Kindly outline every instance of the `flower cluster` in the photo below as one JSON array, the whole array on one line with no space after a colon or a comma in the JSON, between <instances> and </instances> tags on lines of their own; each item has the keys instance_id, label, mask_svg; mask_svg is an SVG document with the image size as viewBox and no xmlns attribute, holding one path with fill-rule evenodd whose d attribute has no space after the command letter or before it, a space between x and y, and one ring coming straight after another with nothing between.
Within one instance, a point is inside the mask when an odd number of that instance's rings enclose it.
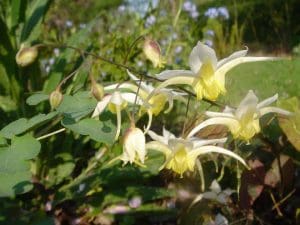
<instances>
[{"instance_id":1,"label":"flower cluster","mask_svg":"<svg viewBox=\"0 0 300 225\"><path fill-rule=\"evenodd\" d=\"M268 106L278 99L277 94L260 102L251 89L237 108L226 107L223 112L214 112L208 111L204 113L208 118L196 126L187 134L181 137L177 137L169 131L163 128L163 134L160 135L150 130L153 118L162 112L167 113L172 110L174 100L186 102L186 93L182 91L178 91L166 87L177 85L189 85L194 92L198 100L207 99L214 102L219 96L226 94L225 81L225 74L234 67L242 63L275 59L270 57L246 57L247 49L235 52L228 57L221 60L217 59L215 51L205 44L198 42L191 52L189 58L190 70L166 70L156 75L155 77L163 81L155 87L141 80L129 70L126 71L131 80L123 83L110 85L103 88L105 95L99 101L92 117L97 117L106 109L117 115L117 128L115 139L116 141L121 133L121 111L130 109L130 106L138 106L139 110L136 116L140 117L146 113L148 116L148 123L143 131L139 128L135 127L135 120L131 118L131 127L124 133L123 140L123 153L119 158L125 163L136 163L142 166L147 158L147 151L152 150L158 151L164 154L166 160L161 167L172 170L181 176L187 171L193 171L199 157L211 153L217 153L232 157L247 167L245 160L235 153L228 149L223 148L227 138L215 139L201 139L197 137L197 133L202 129L208 126L215 125L223 125L227 127L234 138L243 140L249 142L260 130L259 119L266 114L271 113L278 113L284 115L291 115L288 111L276 107ZM146 38L146 43L144 49L146 57L152 61L154 66L159 66L161 59L160 50L158 44ZM153 141L146 143L146 134L150 136ZM154 43L149 45L149 42Z\"/></svg>"}]
</instances>

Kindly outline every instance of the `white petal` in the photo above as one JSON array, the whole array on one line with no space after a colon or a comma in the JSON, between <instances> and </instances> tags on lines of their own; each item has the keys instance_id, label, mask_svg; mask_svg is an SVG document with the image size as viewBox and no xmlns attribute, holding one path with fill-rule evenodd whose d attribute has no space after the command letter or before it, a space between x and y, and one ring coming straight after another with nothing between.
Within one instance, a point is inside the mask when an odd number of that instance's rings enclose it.
<instances>
[{"instance_id":1,"label":"white petal","mask_svg":"<svg viewBox=\"0 0 300 225\"><path fill-rule=\"evenodd\" d=\"M111 95L107 95L105 96L104 96L102 100L98 102L96 107L92 115L92 117L96 117L100 115L104 110L110 101L111 97Z\"/></svg>"},{"instance_id":2,"label":"white petal","mask_svg":"<svg viewBox=\"0 0 300 225\"><path fill-rule=\"evenodd\" d=\"M137 83L137 85L141 85L141 86L145 91L149 93L154 89L153 87L149 85L149 87L145 82L141 81L141 83L139 78L138 78L128 70L127 71L127 72L129 76L133 81Z\"/></svg>"},{"instance_id":3,"label":"white petal","mask_svg":"<svg viewBox=\"0 0 300 225\"><path fill-rule=\"evenodd\" d=\"M245 50L243 50L235 52L228 57L221 60L217 63L217 68L218 68L227 63L230 61L232 61L234 59L246 56L247 52L248 52L248 48Z\"/></svg>"},{"instance_id":4,"label":"white petal","mask_svg":"<svg viewBox=\"0 0 300 225\"><path fill-rule=\"evenodd\" d=\"M197 140L199 138L196 138L196 140L193 138L190 140L193 142L194 146L194 148L197 148L205 145L220 144L225 143L227 140L227 138L216 139L202 140Z\"/></svg>"},{"instance_id":5,"label":"white petal","mask_svg":"<svg viewBox=\"0 0 300 225\"><path fill-rule=\"evenodd\" d=\"M218 112L207 111L206 110L205 115L211 118L216 117L222 117L231 118L235 118L235 117L232 113Z\"/></svg>"},{"instance_id":6,"label":"white petal","mask_svg":"<svg viewBox=\"0 0 300 225\"><path fill-rule=\"evenodd\" d=\"M124 101L124 99L122 97L121 93L119 91L115 91L112 95L110 101L112 103L116 105L121 106Z\"/></svg>"},{"instance_id":7,"label":"white petal","mask_svg":"<svg viewBox=\"0 0 300 225\"><path fill-rule=\"evenodd\" d=\"M148 133L150 128L151 128L152 120L152 114L151 110L147 110L148 118L148 123L145 129L144 133Z\"/></svg>"},{"instance_id":8,"label":"white petal","mask_svg":"<svg viewBox=\"0 0 300 225\"><path fill-rule=\"evenodd\" d=\"M135 103L136 95L135 93L131 93L127 92L125 93L121 93L122 98L128 102L132 104L134 104ZM141 105L143 105L143 101L142 100L138 95L137 98L136 104Z\"/></svg>"},{"instance_id":9,"label":"white petal","mask_svg":"<svg viewBox=\"0 0 300 225\"><path fill-rule=\"evenodd\" d=\"M145 103L148 103L151 98L154 94L158 93L164 88L170 85L180 84L184 84L191 85L194 83L195 78L193 77L184 76L180 76L178 77L174 77L164 81L150 93L145 101Z\"/></svg>"},{"instance_id":10,"label":"white petal","mask_svg":"<svg viewBox=\"0 0 300 225\"><path fill-rule=\"evenodd\" d=\"M199 41L195 47L192 50L189 57L189 63L190 67L194 74L198 74L199 71L203 63L211 63L214 69L215 70L217 66L217 59L215 51L211 48L204 44Z\"/></svg>"},{"instance_id":11,"label":"white petal","mask_svg":"<svg viewBox=\"0 0 300 225\"><path fill-rule=\"evenodd\" d=\"M121 112L120 105L116 105L117 122L117 127L116 131L115 140L117 140L120 134L121 128Z\"/></svg>"},{"instance_id":12,"label":"white petal","mask_svg":"<svg viewBox=\"0 0 300 225\"><path fill-rule=\"evenodd\" d=\"M241 102L238 107L235 114L236 114L236 116L239 120L243 117L249 114L253 114L255 113L257 109L258 99L257 97L252 90L249 90L248 94L246 96Z\"/></svg>"},{"instance_id":13,"label":"white petal","mask_svg":"<svg viewBox=\"0 0 300 225\"><path fill-rule=\"evenodd\" d=\"M158 79L164 80L169 79L174 77L183 76L192 76L192 77L196 75L191 71L189 70L166 70L160 73L155 75Z\"/></svg>"},{"instance_id":14,"label":"white petal","mask_svg":"<svg viewBox=\"0 0 300 225\"><path fill-rule=\"evenodd\" d=\"M209 126L210 125L225 125L229 127L234 127L239 126L239 122L235 119L231 118L219 117L213 117L215 118L211 118L204 121L192 129L188 135L187 134L187 138L189 138L193 136L198 132L205 127Z\"/></svg>"},{"instance_id":15,"label":"white petal","mask_svg":"<svg viewBox=\"0 0 300 225\"><path fill-rule=\"evenodd\" d=\"M261 108L259 111L261 116L262 116L269 113L276 113L281 114L286 116L290 116L294 114L286 110L276 107L263 107L265 108Z\"/></svg>"},{"instance_id":16,"label":"white petal","mask_svg":"<svg viewBox=\"0 0 300 225\"><path fill-rule=\"evenodd\" d=\"M279 58L269 57L239 57L241 58L236 58L219 67L218 68L215 73L215 76L216 78L220 83L223 87L225 84L225 74L230 70L236 66L243 63L261 61L274 60Z\"/></svg>"},{"instance_id":17,"label":"white petal","mask_svg":"<svg viewBox=\"0 0 300 225\"><path fill-rule=\"evenodd\" d=\"M213 192L218 193L222 192L221 191L221 188L219 184L216 180L212 180L214 181L212 182L210 188Z\"/></svg>"},{"instance_id":18,"label":"white petal","mask_svg":"<svg viewBox=\"0 0 300 225\"><path fill-rule=\"evenodd\" d=\"M173 153L172 152L169 148L167 148L169 147L160 142L156 141L153 141L146 144L146 149L150 149L162 152L163 153L167 156L168 156Z\"/></svg>"},{"instance_id":19,"label":"white petal","mask_svg":"<svg viewBox=\"0 0 300 225\"><path fill-rule=\"evenodd\" d=\"M276 101L278 98L278 94L275 94L275 95L271 97L264 100L257 104L257 108L261 108L269 105Z\"/></svg>"},{"instance_id":20,"label":"white petal","mask_svg":"<svg viewBox=\"0 0 300 225\"><path fill-rule=\"evenodd\" d=\"M165 128L164 126L163 128L163 137L167 140L171 139L175 139L177 137L175 135L166 129Z\"/></svg>"},{"instance_id":21,"label":"white petal","mask_svg":"<svg viewBox=\"0 0 300 225\"><path fill-rule=\"evenodd\" d=\"M104 90L108 91L113 90L115 91L117 88L120 89L128 89L134 91L132 92L136 92L137 88L137 86L133 84L127 82L123 82L125 83L117 84L119 83L110 85L104 87Z\"/></svg>"},{"instance_id":22,"label":"white petal","mask_svg":"<svg viewBox=\"0 0 300 225\"><path fill-rule=\"evenodd\" d=\"M146 153L146 148L145 137L142 131L138 128L129 128L124 138L123 150L125 154L125 159L128 158L131 163L135 160L135 155L137 154L141 162L144 163L144 161Z\"/></svg>"},{"instance_id":23,"label":"white petal","mask_svg":"<svg viewBox=\"0 0 300 225\"><path fill-rule=\"evenodd\" d=\"M153 140L160 142L166 145L168 144L168 138L167 138L163 136L161 136L150 130L148 130L147 133Z\"/></svg>"},{"instance_id":24,"label":"white petal","mask_svg":"<svg viewBox=\"0 0 300 225\"><path fill-rule=\"evenodd\" d=\"M217 194L214 192L204 192L203 194L203 198L212 200L216 200L217 198Z\"/></svg>"},{"instance_id":25,"label":"white petal","mask_svg":"<svg viewBox=\"0 0 300 225\"><path fill-rule=\"evenodd\" d=\"M196 157L203 154L212 153L220 153L226 155L227 155L236 159L242 163L242 164L248 168L249 168L244 160L238 155L231 151L220 147L214 146L204 146L194 149L190 152L191 156L192 157Z\"/></svg>"}]
</instances>

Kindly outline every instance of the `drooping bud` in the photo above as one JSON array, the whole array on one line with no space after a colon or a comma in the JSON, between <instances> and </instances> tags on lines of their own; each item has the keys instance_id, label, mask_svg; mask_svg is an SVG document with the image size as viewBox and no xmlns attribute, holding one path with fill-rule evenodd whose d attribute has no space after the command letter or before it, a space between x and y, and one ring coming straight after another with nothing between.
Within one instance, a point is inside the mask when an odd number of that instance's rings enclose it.
<instances>
[{"instance_id":1,"label":"drooping bud","mask_svg":"<svg viewBox=\"0 0 300 225\"><path fill-rule=\"evenodd\" d=\"M38 55L38 51L37 47L34 46L30 47L25 47L24 44L22 44L20 49L16 55L16 61L19 66L25 67L33 63L36 59Z\"/></svg>"},{"instance_id":2,"label":"drooping bud","mask_svg":"<svg viewBox=\"0 0 300 225\"><path fill-rule=\"evenodd\" d=\"M142 130L133 126L131 126L126 132L124 136L123 145L123 152L122 159L126 165L127 162L133 163L134 162L136 158L142 163L144 163L145 158L146 154L146 141L145 136Z\"/></svg>"},{"instance_id":3,"label":"drooping bud","mask_svg":"<svg viewBox=\"0 0 300 225\"><path fill-rule=\"evenodd\" d=\"M143 51L147 58L148 59L151 61L154 67L159 67L159 68L163 67L164 61L161 53L161 49L159 45L156 41L149 38L145 38L144 46L143 47Z\"/></svg>"},{"instance_id":4,"label":"drooping bud","mask_svg":"<svg viewBox=\"0 0 300 225\"><path fill-rule=\"evenodd\" d=\"M101 101L104 95L104 89L102 85L97 83L92 83L91 90L92 93L95 98L99 101Z\"/></svg>"},{"instance_id":5,"label":"drooping bud","mask_svg":"<svg viewBox=\"0 0 300 225\"><path fill-rule=\"evenodd\" d=\"M63 96L59 89L54 90L52 93L51 93L49 97L50 105L52 109L56 109L60 104L62 102Z\"/></svg>"}]
</instances>

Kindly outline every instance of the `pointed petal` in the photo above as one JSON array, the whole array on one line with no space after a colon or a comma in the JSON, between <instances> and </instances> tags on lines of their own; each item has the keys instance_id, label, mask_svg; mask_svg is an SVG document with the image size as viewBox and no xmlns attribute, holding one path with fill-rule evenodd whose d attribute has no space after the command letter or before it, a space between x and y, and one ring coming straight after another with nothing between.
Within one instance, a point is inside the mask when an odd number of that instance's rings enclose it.
<instances>
[{"instance_id":1,"label":"pointed petal","mask_svg":"<svg viewBox=\"0 0 300 225\"><path fill-rule=\"evenodd\" d=\"M234 59L246 56L247 52L248 52L248 48L245 50L243 50L235 52L228 57L221 60L217 63L217 68L219 68L223 65Z\"/></svg>"},{"instance_id":2,"label":"pointed petal","mask_svg":"<svg viewBox=\"0 0 300 225\"><path fill-rule=\"evenodd\" d=\"M195 140L191 139L192 143L193 141L194 147L195 148L197 148L205 145L220 144L225 143L227 140L227 138L220 138L222 139L217 139L201 140Z\"/></svg>"},{"instance_id":3,"label":"pointed petal","mask_svg":"<svg viewBox=\"0 0 300 225\"><path fill-rule=\"evenodd\" d=\"M115 140L117 140L120 134L121 128L121 109L120 105L116 105L117 122L117 128L115 138Z\"/></svg>"},{"instance_id":4,"label":"pointed petal","mask_svg":"<svg viewBox=\"0 0 300 225\"><path fill-rule=\"evenodd\" d=\"M217 194L221 192L221 188L219 184L216 180L212 180L214 181L212 182L210 188L213 192L217 193Z\"/></svg>"},{"instance_id":5,"label":"pointed petal","mask_svg":"<svg viewBox=\"0 0 300 225\"><path fill-rule=\"evenodd\" d=\"M204 44L199 41L195 47L192 50L189 57L189 63L190 67L194 74L198 74L199 71L202 66L203 63L207 63L209 62L211 63L214 70L216 69L217 65L217 59L215 51L211 48Z\"/></svg>"},{"instance_id":6,"label":"pointed petal","mask_svg":"<svg viewBox=\"0 0 300 225\"><path fill-rule=\"evenodd\" d=\"M167 140L172 139L176 139L176 136L172 133L166 129L165 128L164 126L163 128L163 137Z\"/></svg>"},{"instance_id":7,"label":"pointed petal","mask_svg":"<svg viewBox=\"0 0 300 225\"><path fill-rule=\"evenodd\" d=\"M214 117L216 118L211 118L204 121L192 129L188 135L187 134L187 138L189 138L193 136L198 132L205 127L209 126L210 125L225 125L231 128L233 127L237 127L239 126L239 122L235 119L231 118L219 117Z\"/></svg>"},{"instance_id":8,"label":"pointed petal","mask_svg":"<svg viewBox=\"0 0 300 225\"><path fill-rule=\"evenodd\" d=\"M277 100L278 98L278 94L275 94L275 95L271 97L264 100L257 104L257 108L259 109L263 107L265 107L271 104Z\"/></svg>"},{"instance_id":9,"label":"pointed petal","mask_svg":"<svg viewBox=\"0 0 300 225\"><path fill-rule=\"evenodd\" d=\"M168 102L168 107L164 112L164 113L168 113L172 110L173 106L173 97L171 93L166 93L167 98Z\"/></svg>"},{"instance_id":10,"label":"pointed petal","mask_svg":"<svg viewBox=\"0 0 300 225\"><path fill-rule=\"evenodd\" d=\"M196 75L191 71L189 70L166 70L160 73L155 75L158 79L165 80L175 77L182 76L190 76L192 77Z\"/></svg>"},{"instance_id":11,"label":"pointed petal","mask_svg":"<svg viewBox=\"0 0 300 225\"><path fill-rule=\"evenodd\" d=\"M236 114L236 117L240 120L241 118L251 114L252 116L257 110L258 99L257 97L252 90L249 90L248 94L246 96L241 102L238 107L235 114Z\"/></svg>"},{"instance_id":12,"label":"pointed petal","mask_svg":"<svg viewBox=\"0 0 300 225\"><path fill-rule=\"evenodd\" d=\"M195 78L193 77L184 76L180 76L178 77L174 77L167 80L166 80L159 85L150 93L145 101L147 104L151 98L155 94L160 92L161 90L162 89L170 85L180 84L184 84L191 85L193 84Z\"/></svg>"},{"instance_id":13,"label":"pointed petal","mask_svg":"<svg viewBox=\"0 0 300 225\"><path fill-rule=\"evenodd\" d=\"M115 91L112 95L110 101L112 103L116 105L121 106L124 101L124 99L122 97L121 93L119 91Z\"/></svg>"},{"instance_id":14,"label":"pointed petal","mask_svg":"<svg viewBox=\"0 0 300 225\"><path fill-rule=\"evenodd\" d=\"M286 116L290 116L294 114L293 113L283 109L276 107L263 107L265 108L261 108L259 112L260 112L260 116L262 116L269 113L276 113L281 114Z\"/></svg>"},{"instance_id":15,"label":"pointed petal","mask_svg":"<svg viewBox=\"0 0 300 225\"><path fill-rule=\"evenodd\" d=\"M196 157L203 154L212 153L218 153L226 155L234 158L242 163L245 167L249 168L245 161L240 156L235 153L231 151L220 147L214 146L203 146L192 150L189 154L192 156L190 157Z\"/></svg>"},{"instance_id":16,"label":"pointed petal","mask_svg":"<svg viewBox=\"0 0 300 225\"><path fill-rule=\"evenodd\" d=\"M167 138L163 136L161 136L150 130L148 130L147 133L153 140L160 142L166 145L168 144L168 138Z\"/></svg>"},{"instance_id":17,"label":"pointed petal","mask_svg":"<svg viewBox=\"0 0 300 225\"><path fill-rule=\"evenodd\" d=\"M110 101L111 97L111 95L107 95L105 96L104 96L102 100L98 102L96 107L92 115L92 118L95 117L99 116L104 110Z\"/></svg>"},{"instance_id":18,"label":"pointed petal","mask_svg":"<svg viewBox=\"0 0 300 225\"><path fill-rule=\"evenodd\" d=\"M139 81L141 80L138 78L128 70L127 71L127 72L130 78L135 82L136 82L137 85L141 85L141 86L146 92L150 93L154 88L152 86L148 85L143 81Z\"/></svg>"},{"instance_id":19,"label":"pointed petal","mask_svg":"<svg viewBox=\"0 0 300 225\"><path fill-rule=\"evenodd\" d=\"M222 117L231 118L235 118L235 116L231 113L221 112L217 112L207 111L206 110L205 115L211 118L216 117Z\"/></svg>"},{"instance_id":20,"label":"pointed petal","mask_svg":"<svg viewBox=\"0 0 300 225\"><path fill-rule=\"evenodd\" d=\"M153 142L148 142L146 145L146 149L150 149L154 150L159 151L165 154L167 158L171 153L172 155L172 151L169 149L167 145L164 145L164 144L157 141L151 141Z\"/></svg>"},{"instance_id":21,"label":"pointed petal","mask_svg":"<svg viewBox=\"0 0 300 225\"><path fill-rule=\"evenodd\" d=\"M261 61L274 60L278 58L272 57L239 57L241 58L236 58L219 67L218 68L215 73L216 78L221 84L223 87L225 84L225 74L230 70L236 66L243 63Z\"/></svg>"},{"instance_id":22,"label":"pointed petal","mask_svg":"<svg viewBox=\"0 0 300 225\"><path fill-rule=\"evenodd\" d=\"M132 104L134 104L135 103L136 95L135 93L131 93L127 92L125 93L121 93L122 98L128 102ZM138 95L137 98L136 104L141 105L143 105L143 101L142 100Z\"/></svg>"},{"instance_id":23,"label":"pointed petal","mask_svg":"<svg viewBox=\"0 0 300 225\"><path fill-rule=\"evenodd\" d=\"M145 129L144 133L148 133L150 128L151 128L152 120L152 114L151 110L147 110L148 118L148 123Z\"/></svg>"}]
</instances>

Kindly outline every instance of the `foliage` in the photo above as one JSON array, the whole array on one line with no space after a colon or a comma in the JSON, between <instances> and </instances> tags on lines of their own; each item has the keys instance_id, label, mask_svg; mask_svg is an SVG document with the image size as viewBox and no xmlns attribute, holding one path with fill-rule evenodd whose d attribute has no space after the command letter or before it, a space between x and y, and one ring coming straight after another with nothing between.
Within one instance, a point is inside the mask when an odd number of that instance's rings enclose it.
<instances>
[{"instance_id":1,"label":"foliage","mask_svg":"<svg viewBox=\"0 0 300 225\"><path fill-rule=\"evenodd\" d=\"M0 195L0 224L199 224L232 223L243 224L246 220L250 223L295 224L299 213L297 193L300 161L299 148L299 60L276 59L268 57L248 57L246 49L235 53L248 41L250 47L258 41L263 44L273 43L270 38L275 32L282 45L290 47L288 41L297 39L297 35L282 32L286 26L293 29L299 25L294 23L294 1L286 1L284 11L279 11L279 3L274 0L271 8L250 18L259 7L268 8L271 4L259 1L205 1L200 3L191 1L77 1L68 3L67 8L65 1L35 0L5 0L0 2ZM277 25L263 32L256 24L274 13L278 15L268 22ZM225 62L217 59L214 50L220 59L236 52ZM276 106L268 106L277 99L276 92L281 97ZM222 83L220 75L224 75L226 83ZM289 21L282 20L290 14ZM258 34L254 39L251 32Z\"/></svg>"}]
</instances>

